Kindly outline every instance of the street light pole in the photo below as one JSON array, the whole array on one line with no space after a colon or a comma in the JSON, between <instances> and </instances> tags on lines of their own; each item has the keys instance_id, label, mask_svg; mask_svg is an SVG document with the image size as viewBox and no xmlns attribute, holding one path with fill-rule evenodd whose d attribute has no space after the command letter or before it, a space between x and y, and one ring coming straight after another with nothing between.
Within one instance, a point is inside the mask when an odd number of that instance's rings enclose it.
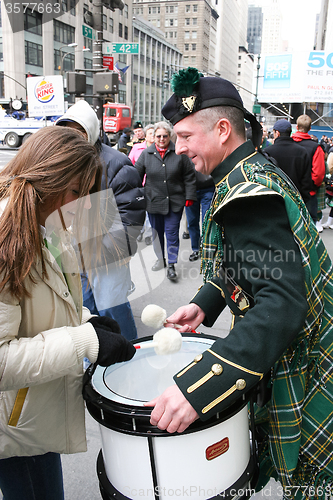
<instances>
[{"instance_id":1,"label":"street light pole","mask_svg":"<svg viewBox=\"0 0 333 500\"><path fill-rule=\"evenodd\" d=\"M62 49L65 47L76 47L78 44L74 42L66 45L61 46L59 50L60 50L60 52L61 64L59 70L60 68L61 75L63 75L63 62L66 55L70 54L70 52L66 52L63 56L62 53Z\"/></svg>"}]
</instances>

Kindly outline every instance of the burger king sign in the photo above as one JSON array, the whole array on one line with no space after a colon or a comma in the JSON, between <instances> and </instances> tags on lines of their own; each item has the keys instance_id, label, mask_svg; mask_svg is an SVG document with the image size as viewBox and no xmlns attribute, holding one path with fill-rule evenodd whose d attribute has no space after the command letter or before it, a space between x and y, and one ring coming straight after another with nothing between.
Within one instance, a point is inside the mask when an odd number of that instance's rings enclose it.
<instances>
[{"instance_id":1,"label":"burger king sign","mask_svg":"<svg viewBox=\"0 0 333 500\"><path fill-rule=\"evenodd\" d=\"M51 101L54 97L55 96L54 91L54 87L52 82L45 80L41 80L43 81L38 82L35 88L35 95L38 101L42 103L47 103Z\"/></svg>"},{"instance_id":2,"label":"burger king sign","mask_svg":"<svg viewBox=\"0 0 333 500\"><path fill-rule=\"evenodd\" d=\"M27 78L28 107L29 113L29 117L44 116L55 116L64 114L64 103L63 80L62 76L58 75L50 75L52 76L38 77L31 77Z\"/></svg>"}]
</instances>

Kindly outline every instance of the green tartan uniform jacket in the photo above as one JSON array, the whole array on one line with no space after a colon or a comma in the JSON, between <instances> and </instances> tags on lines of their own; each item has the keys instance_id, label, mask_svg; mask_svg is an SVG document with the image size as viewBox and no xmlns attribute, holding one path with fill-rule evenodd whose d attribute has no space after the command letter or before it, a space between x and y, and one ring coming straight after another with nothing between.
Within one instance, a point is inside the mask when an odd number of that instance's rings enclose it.
<instances>
[{"instance_id":1,"label":"green tartan uniform jacket","mask_svg":"<svg viewBox=\"0 0 333 500\"><path fill-rule=\"evenodd\" d=\"M272 392L270 400L256 415L256 424L265 425L268 436L267 447L261 458L261 472L267 476L265 480L261 478L261 486L271 476L279 479L284 487L295 488L288 492L295 498L308 497L309 486L325 488L333 478L333 387L332 382L333 362L332 343L333 287L331 262L298 192L294 190L285 174L254 149L250 140L238 148L211 173L217 188L211 213L221 235L224 273L218 272L204 284L192 300L202 308L206 315L204 325L211 326L227 304L237 317L227 338L220 338L189 367L174 376L175 382L203 421L227 408L248 391L254 389L265 374L270 373ZM225 273L232 279L226 281Z\"/></svg>"}]
</instances>

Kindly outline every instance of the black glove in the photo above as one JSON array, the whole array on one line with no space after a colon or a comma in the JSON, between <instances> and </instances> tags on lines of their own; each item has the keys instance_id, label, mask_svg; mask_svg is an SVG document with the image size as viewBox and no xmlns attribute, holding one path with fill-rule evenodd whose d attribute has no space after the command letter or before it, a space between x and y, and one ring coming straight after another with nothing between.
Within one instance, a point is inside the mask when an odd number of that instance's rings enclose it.
<instances>
[{"instance_id":1,"label":"black glove","mask_svg":"<svg viewBox=\"0 0 333 500\"><path fill-rule=\"evenodd\" d=\"M103 328L108 331L109 330L110 330L115 333L120 334L121 334L121 330L119 325L116 321L111 318L107 316L95 316L91 318L90 317L89 322L95 327L93 328L99 327Z\"/></svg>"},{"instance_id":2,"label":"black glove","mask_svg":"<svg viewBox=\"0 0 333 500\"><path fill-rule=\"evenodd\" d=\"M89 321L93 326L99 339L99 351L96 363L101 366L108 366L115 363L130 360L135 354L136 350L132 343L120 334L119 326L115 321L110 318L102 317L92 317ZM117 333L115 333L106 325L101 325L100 320L105 321L107 318L108 322L116 325Z\"/></svg>"}]
</instances>

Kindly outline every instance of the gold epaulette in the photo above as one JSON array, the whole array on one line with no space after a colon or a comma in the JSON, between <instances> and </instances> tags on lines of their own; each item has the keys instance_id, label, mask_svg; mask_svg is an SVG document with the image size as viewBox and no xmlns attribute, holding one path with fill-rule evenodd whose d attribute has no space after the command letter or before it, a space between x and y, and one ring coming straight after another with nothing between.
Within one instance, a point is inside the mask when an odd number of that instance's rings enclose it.
<instances>
[{"instance_id":1,"label":"gold epaulette","mask_svg":"<svg viewBox=\"0 0 333 500\"><path fill-rule=\"evenodd\" d=\"M257 196L269 195L282 196L282 195L275 191L265 186L256 183L250 182L243 182L234 186L230 190L225 196L219 206L214 210L213 216L223 207L227 204L237 199L243 198L247 198Z\"/></svg>"}]
</instances>

